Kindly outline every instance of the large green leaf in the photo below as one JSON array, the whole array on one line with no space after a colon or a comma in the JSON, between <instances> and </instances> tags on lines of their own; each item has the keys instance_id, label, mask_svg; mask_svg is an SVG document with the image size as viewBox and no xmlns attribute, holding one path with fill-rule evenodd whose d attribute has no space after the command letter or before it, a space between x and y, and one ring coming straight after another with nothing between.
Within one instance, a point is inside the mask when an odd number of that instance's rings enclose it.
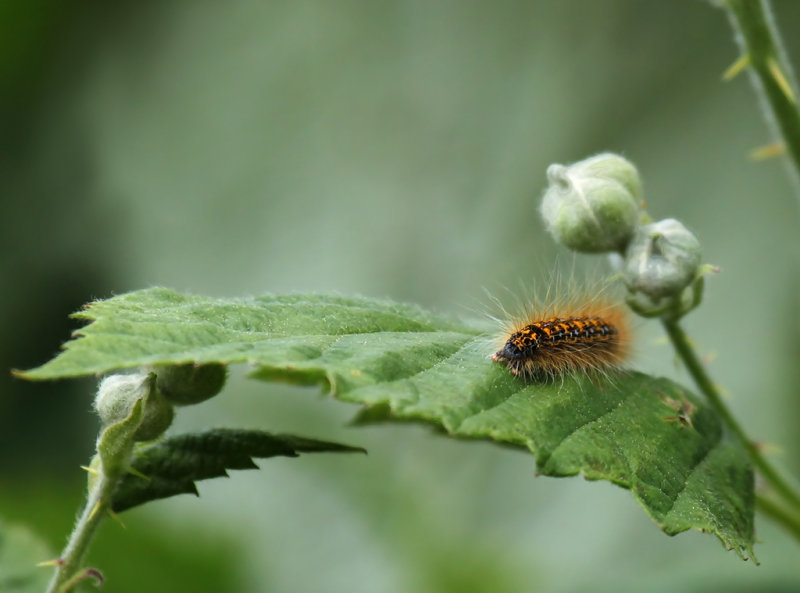
<instances>
[{"instance_id":1,"label":"large green leaf","mask_svg":"<svg viewBox=\"0 0 800 593\"><path fill-rule=\"evenodd\" d=\"M91 303L72 317L95 321L75 333L82 338L67 343L65 352L39 368L18 375L31 379L50 379L79 376L147 365L188 362L247 362L268 364L274 360L304 363L323 354L350 358L366 348L371 352L405 352L411 356L397 362L401 366L410 359L421 365L427 356L458 350L475 332L465 327L430 314L417 307L363 298L311 295L266 296L249 299L215 299L182 295L166 289L155 288L121 295L111 299ZM377 372L383 377L394 370L388 359ZM304 364L305 370L324 377L321 367Z\"/></svg>"},{"instance_id":2,"label":"large green leaf","mask_svg":"<svg viewBox=\"0 0 800 593\"><path fill-rule=\"evenodd\" d=\"M194 481L216 477L227 476L227 470L258 469L252 458L265 458L277 456L296 457L301 453L318 452L366 452L364 449L291 435L273 435L262 431L229 429L213 429L202 433L186 434L166 439L155 444L147 445L137 450L132 466L136 473L128 474L117 487L112 499L112 510L120 512L149 501L185 493L198 494Z\"/></svg>"},{"instance_id":3,"label":"large green leaf","mask_svg":"<svg viewBox=\"0 0 800 593\"><path fill-rule=\"evenodd\" d=\"M493 339L468 324L437 317L418 308L385 301L320 295L269 296L245 299L215 299L181 295L165 289L148 289L93 303L75 316L94 322L81 329L59 357L21 376L35 380L68 377L148 365L195 362L251 362L254 378L324 385L339 399L367 405L359 416L359 421L410 420L432 423L455 437L488 439L531 449L541 474L559 476L582 474L589 479L604 479L630 489L635 498L666 533L673 534L692 528L716 534L727 547L752 556L754 492L753 474L744 451L724 438L721 422L709 407L674 382L633 372L618 373L606 379L579 375L548 382L528 382L512 376L502 365L492 363Z\"/></svg>"}]
</instances>

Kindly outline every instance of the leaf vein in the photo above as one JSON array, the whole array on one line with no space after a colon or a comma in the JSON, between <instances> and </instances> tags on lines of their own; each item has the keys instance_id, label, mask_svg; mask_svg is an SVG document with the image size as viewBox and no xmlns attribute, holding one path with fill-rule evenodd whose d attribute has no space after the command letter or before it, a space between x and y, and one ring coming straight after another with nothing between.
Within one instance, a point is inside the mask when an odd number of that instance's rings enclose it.
<instances>
[{"instance_id":1,"label":"leaf vein","mask_svg":"<svg viewBox=\"0 0 800 593\"><path fill-rule=\"evenodd\" d=\"M636 394L632 391L626 391L624 395L614 407L610 408L601 414L582 423L576 426L567 434L561 440L552 450L548 456L551 457L572 437L579 432L595 423L616 412Z\"/></svg>"},{"instance_id":2,"label":"leaf vein","mask_svg":"<svg viewBox=\"0 0 800 593\"><path fill-rule=\"evenodd\" d=\"M682 487L676 493L672 499L669 509L664 514L666 517L672 511L678 499L682 493L686 491L690 480L693 475L709 456L722 442L722 433L720 432L717 436L715 442L707 448L703 455L693 464L685 478Z\"/></svg>"}]
</instances>

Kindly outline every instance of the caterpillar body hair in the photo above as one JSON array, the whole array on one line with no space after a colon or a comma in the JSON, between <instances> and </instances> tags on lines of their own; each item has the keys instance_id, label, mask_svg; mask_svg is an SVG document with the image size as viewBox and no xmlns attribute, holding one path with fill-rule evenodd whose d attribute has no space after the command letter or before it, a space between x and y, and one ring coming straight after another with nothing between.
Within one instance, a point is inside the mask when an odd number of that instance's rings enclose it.
<instances>
[{"instance_id":1,"label":"caterpillar body hair","mask_svg":"<svg viewBox=\"0 0 800 593\"><path fill-rule=\"evenodd\" d=\"M530 380L547 380L570 373L593 373L608 374L621 368L627 359L630 348L630 330L629 315L625 305L602 289L592 294L572 288L567 298L528 306L522 315L506 316L503 334L498 349L492 357L493 361L505 364L512 374Z\"/></svg>"}]
</instances>

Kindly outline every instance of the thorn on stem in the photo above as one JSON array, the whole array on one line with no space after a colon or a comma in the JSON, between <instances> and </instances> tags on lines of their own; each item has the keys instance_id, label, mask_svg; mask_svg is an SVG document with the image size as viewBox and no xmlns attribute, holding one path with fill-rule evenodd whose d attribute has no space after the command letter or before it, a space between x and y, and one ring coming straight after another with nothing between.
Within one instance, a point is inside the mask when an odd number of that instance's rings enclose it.
<instances>
[{"instance_id":1,"label":"thorn on stem","mask_svg":"<svg viewBox=\"0 0 800 593\"><path fill-rule=\"evenodd\" d=\"M716 359L718 353L716 351L712 350L703 356L701 361L704 366L708 366L712 361Z\"/></svg>"},{"instance_id":2,"label":"thorn on stem","mask_svg":"<svg viewBox=\"0 0 800 593\"><path fill-rule=\"evenodd\" d=\"M103 505L103 501L98 501L95 505L91 511L89 517L90 520L94 518Z\"/></svg>"},{"instance_id":3,"label":"thorn on stem","mask_svg":"<svg viewBox=\"0 0 800 593\"><path fill-rule=\"evenodd\" d=\"M783 449L777 445L772 443L759 441L752 441L753 446L761 453L770 454L783 454Z\"/></svg>"},{"instance_id":4,"label":"thorn on stem","mask_svg":"<svg viewBox=\"0 0 800 593\"><path fill-rule=\"evenodd\" d=\"M762 161L781 156L786 153L786 145L780 141L754 148L749 154L749 158L754 161Z\"/></svg>"},{"instance_id":5,"label":"thorn on stem","mask_svg":"<svg viewBox=\"0 0 800 593\"><path fill-rule=\"evenodd\" d=\"M793 91L777 60L773 57L770 57L767 61L767 67L774 80L785 96L793 105L797 102Z\"/></svg>"},{"instance_id":6,"label":"thorn on stem","mask_svg":"<svg viewBox=\"0 0 800 593\"><path fill-rule=\"evenodd\" d=\"M116 513L110 508L109 507L106 511L111 518L120 525L123 529L127 529L127 527L126 526L117 513Z\"/></svg>"},{"instance_id":7,"label":"thorn on stem","mask_svg":"<svg viewBox=\"0 0 800 593\"><path fill-rule=\"evenodd\" d=\"M728 67L722 75L722 79L724 82L728 82L732 80L745 69L750 66L750 59L749 54L746 53L742 55Z\"/></svg>"},{"instance_id":8,"label":"thorn on stem","mask_svg":"<svg viewBox=\"0 0 800 593\"><path fill-rule=\"evenodd\" d=\"M50 560L44 561L37 563L36 567L43 567L60 566L64 564L64 558L57 558Z\"/></svg>"},{"instance_id":9,"label":"thorn on stem","mask_svg":"<svg viewBox=\"0 0 800 593\"><path fill-rule=\"evenodd\" d=\"M94 468L87 466L81 465L80 468L89 473L95 475L100 475L100 472L95 468Z\"/></svg>"},{"instance_id":10,"label":"thorn on stem","mask_svg":"<svg viewBox=\"0 0 800 593\"><path fill-rule=\"evenodd\" d=\"M151 478L143 473L137 470L134 467L130 466L126 468L126 472L137 477L144 479L145 481L150 482Z\"/></svg>"}]
</instances>

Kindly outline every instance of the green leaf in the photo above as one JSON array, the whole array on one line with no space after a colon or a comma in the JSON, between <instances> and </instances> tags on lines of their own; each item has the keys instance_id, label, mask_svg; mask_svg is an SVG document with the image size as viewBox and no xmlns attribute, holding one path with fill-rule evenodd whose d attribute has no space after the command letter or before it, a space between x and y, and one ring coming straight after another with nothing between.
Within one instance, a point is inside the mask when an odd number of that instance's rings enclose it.
<instances>
[{"instance_id":1,"label":"green leaf","mask_svg":"<svg viewBox=\"0 0 800 593\"><path fill-rule=\"evenodd\" d=\"M475 332L466 327L432 315L417 307L361 298L315 295L268 296L246 299L219 299L182 295L166 289L155 288L121 295L107 300L90 303L72 317L95 321L74 333L79 339L68 342L63 353L39 368L16 374L24 378L36 380L74 377L148 365L197 362L268 362L276 359L303 362L334 348L345 356L361 342L379 342L397 348L443 351L456 349ZM300 379L316 381L324 377L324 373ZM385 368L378 371L392 372L388 360Z\"/></svg>"},{"instance_id":2,"label":"green leaf","mask_svg":"<svg viewBox=\"0 0 800 593\"><path fill-rule=\"evenodd\" d=\"M258 469L252 458L265 458L277 456L296 457L302 452L367 452L360 448L290 435L274 435L261 431L251 430L215 429L209 431L172 437L137 450L132 466L135 473L126 475L114 493L112 499L112 510L120 512L149 501L185 493L198 494L194 481L229 475L226 470Z\"/></svg>"},{"instance_id":3,"label":"green leaf","mask_svg":"<svg viewBox=\"0 0 800 593\"><path fill-rule=\"evenodd\" d=\"M169 363L248 362L255 366L254 378L322 385L340 399L368 406L357 419L363 422L393 420L425 422L461 438L489 438L501 444L525 447L534 453L539 473L554 476L582 474L588 479L604 479L627 488L665 533L674 534L691 528L716 534L728 548L753 556L754 477L745 452L724 438L720 420L710 408L674 382L633 372L618 373L606 379L579 375L548 382L525 382L490 360L497 342L471 325L432 315L418 308L386 301L319 295L268 296L248 299L215 299L181 295L165 289L149 289L93 303L76 316L91 321L54 361L20 375L34 380L102 373L116 369Z\"/></svg>"},{"instance_id":4,"label":"green leaf","mask_svg":"<svg viewBox=\"0 0 800 593\"><path fill-rule=\"evenodd\" d=\"M37 566L37 564L50 560L55 556L45 543L24 526L0 523L0 593L40 593L45 590L52 575L52 568Z\"/></svg>"}]
</instances>

